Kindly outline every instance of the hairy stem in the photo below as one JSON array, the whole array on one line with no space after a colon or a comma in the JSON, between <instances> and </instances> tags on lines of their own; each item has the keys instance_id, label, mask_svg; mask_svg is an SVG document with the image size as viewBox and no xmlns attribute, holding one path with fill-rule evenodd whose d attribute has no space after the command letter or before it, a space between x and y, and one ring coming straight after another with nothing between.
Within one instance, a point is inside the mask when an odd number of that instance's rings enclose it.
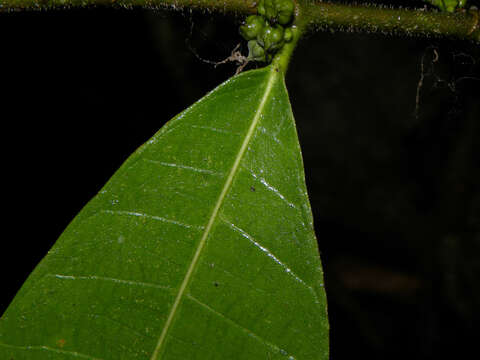
<instances>
[{"instance_id":1,"label":"hairy stem","mask_svg":"<svg viewBox=\"0 0 480 360\"><path fill-rule=\"evenodd\" d=\"M329 29L352 32L357 31L390 35L402 35L420 37L449 37L453 38L480 41L479 11L476 9L459 11L454 13L450 13L420 9L412 9L394 8L377 5L352 5L324 2L319 3L311 0L299 0L301 12L298 17L298 22L308 28Z\"/></svg>"},{"instance_id":2,"label":"hairy stem","mask_svg":"<svg viewBox=\"0 0 480 360\"><path fill-rule=\"evenodd\" d=\"M324 2L316 0L297 0L297 6L298 12L297 23L301 28L316 29L331 29L343 31L360 31L393 35L402 35L422 37L448 37L471 40L480 42L479 11L476 9L447 13L422 9L400 9L371 5L352 5ZM258 0L0 0L0 12L20 10L33 10L72 7L103 6L183 9L185 8L200 9L241 14L248 14L255 13Z\"/></svg>"},{"instance_id":3,"label":"hairy stem","mask_svg":"<svg viewBox=\"0 0 480 360\"><path fill-rule=\"evenodd\" d=\"M128 8L139 7L153 9L171 9L175 10L188 9L206 9L214 11L247 14L256 13L256 0L0 0L0 11L37 10L78 7L103 6Z\"/></svg>"}]
</instances>

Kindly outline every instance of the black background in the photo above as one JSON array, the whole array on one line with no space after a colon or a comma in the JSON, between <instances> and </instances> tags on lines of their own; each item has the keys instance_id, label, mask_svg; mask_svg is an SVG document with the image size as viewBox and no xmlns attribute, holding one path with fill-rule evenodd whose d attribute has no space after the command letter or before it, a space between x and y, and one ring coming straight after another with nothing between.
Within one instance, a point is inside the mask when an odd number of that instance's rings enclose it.
<instances>
[{"instance_id":1,"label":"black background","mask_svg":"<svg viewBox=\"0 0 480 360\"><path fill-rule=\"evenodd\" d=\"M355 355L374 359L426 359L457 355L475 347L480 289L477 283L480 267L480 170L478 161L480 126L480 47L468 42L390 37L372 34L348 34L324 32L308 36L298 47L288 73L287 83L302 145L307 180L326 279L331 327L331 360L348 359ZM1 288L0 313L4 310L30 272L50 248L66 226L127 157L171 118L235 73L235 65L212 66L198 58L215 61L225 59L240 40L236 30L241 19L209 14L96 8L92 9L0 14L0 101L3 207L0 259ZM425 77L417 116L413 113L423 57Z\"/></svg>"}]
</instances>

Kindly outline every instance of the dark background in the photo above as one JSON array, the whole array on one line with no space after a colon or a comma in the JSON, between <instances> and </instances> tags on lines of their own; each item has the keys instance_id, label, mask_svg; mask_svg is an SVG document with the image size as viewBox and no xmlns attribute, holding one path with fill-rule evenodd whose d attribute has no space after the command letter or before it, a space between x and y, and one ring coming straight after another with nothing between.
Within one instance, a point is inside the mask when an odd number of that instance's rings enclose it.
<instances>
[{"instance_id":1,"label":"dark background","mask_svg":"<svg viewBox=\"0 0 480 360\"><path fill-rule=\"evenodd\" d=\"M331 328L331 360L363 356L373 359L430 359L457 356L472 348L476 357L478 310L480 303L480 187L479 146L480 126L480 46L467 42L445 41L324 32L311 35L299 45L286 78L304 156L306 175L326 278ZM211 14L132 10L87 9L0 14L0 101L3 207L0 259L1 288L0 309L2 313L30 272L49 249L67 225L129 155L171 118L235 73L235 65L212 66L198 58L215 61L225 59L240 40L237 29L240 20ZM423 59L424 79L417 116L415 116L417 86L422 70Z\"/></svg>"}]
</instances>

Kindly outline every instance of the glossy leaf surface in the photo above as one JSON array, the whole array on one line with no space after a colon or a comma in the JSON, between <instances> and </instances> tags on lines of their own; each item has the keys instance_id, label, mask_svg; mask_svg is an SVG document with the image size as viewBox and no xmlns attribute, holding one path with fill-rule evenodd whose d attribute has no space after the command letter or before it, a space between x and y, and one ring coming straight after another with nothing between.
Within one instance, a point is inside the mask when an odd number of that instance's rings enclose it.
<instances>
[{"instance_id":1,"label":"glossy leaf surface","mask_svg":"<svg viewBox=\"0 0 480 360\"><path fill-rule=\"evenodd\" d=\"M303 167L295 126L282 74L271 67L244 73L227 81L167 124L150 140L128 159L94 199L80 212L26 282L0 321L0 359L328 359L328 325L321 267L304 180Z\"/></svg>"}]
</instances>

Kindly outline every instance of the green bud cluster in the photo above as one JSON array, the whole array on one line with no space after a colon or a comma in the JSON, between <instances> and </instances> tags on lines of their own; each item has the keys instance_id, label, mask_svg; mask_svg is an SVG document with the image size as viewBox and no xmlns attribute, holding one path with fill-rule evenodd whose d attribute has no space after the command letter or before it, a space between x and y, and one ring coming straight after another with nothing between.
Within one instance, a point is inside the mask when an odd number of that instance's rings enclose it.
<instances>
[{"instance_id":1,"label":"green bud cluster","mask_svg":"<svg viewBox=\"0 0 480 360\"><path fill-rule=\"evenodd\" d=\"M249 53L248 58L251 60L270 62L276 52L280 50L286 42L290 42L293 38L293 33L291 27L292 20L295 6L293 0L260 0L257 9L258 15L252 15L248 17L240 28L240 33L248 42Z\"/></svg>"},{"instance_id":2,"label":"green bud cluster","mask_svg":"<svg viewBox=\"0 0 480 360\"><path fill-rule=\"evenodd\" d=\"M424 1L428 2L437 7L442 11L452 13L459 9L463 8L466 4L466 0L426 0Z\"/></svg>"},{"instance_id":3,"label":"green bud cluster","mask_svg":"<svg viewBox=\"0 0 480 360\"><path fill-rule=\"evenodd\" d=\"M257 8L257 12L261 15L268 19L270 22L274 23L278 22L282 25L287 25L291 20L293 16L294 9L294 5L293 1L281 0L261 0Z\"/></svg>"}]
</instances>

